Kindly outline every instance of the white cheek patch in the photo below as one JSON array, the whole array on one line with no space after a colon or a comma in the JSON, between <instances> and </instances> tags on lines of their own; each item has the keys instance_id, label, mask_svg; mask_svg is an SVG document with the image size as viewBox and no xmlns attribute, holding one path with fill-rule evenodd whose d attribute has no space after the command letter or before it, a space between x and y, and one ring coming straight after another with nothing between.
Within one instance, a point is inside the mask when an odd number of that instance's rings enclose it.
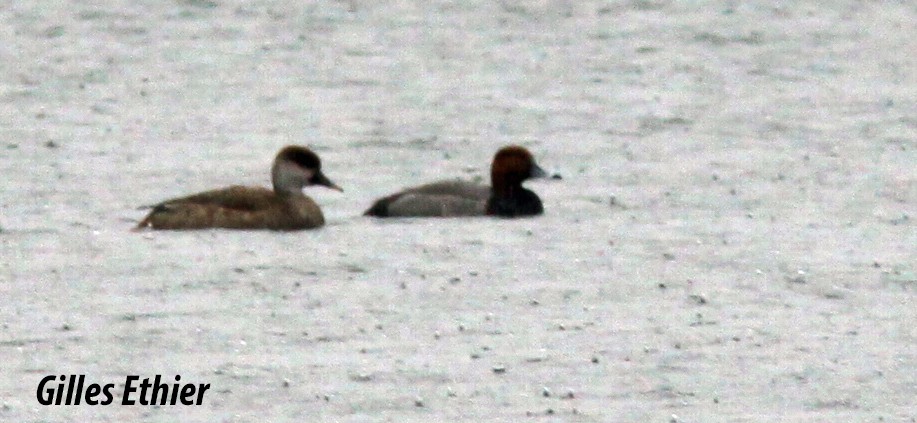
<instances>
[{"instance_id":1,"label":"white cheek patch","mask_svg":"<svg viewBox=\"0 0 917 423\"><path fill-rule=\"evenodd\" d=\"M305 181L311 179L314 174L314 171L301 166L295 163L289 162L283 162L281 166L284 173L290 175L290 177L301 178Z\"/></svg>"},{"instance_id":2,"label":"white cheek patch","mask_svg":"<svg viewBox=\"0 0 917 423\"><path fill-rule=\"evenodd\" d=\"M288 188L301 187L308 184L311 178L314 174L313 170L306 169L292 162L284 161L277 164L272 175L275 185Z\"/></svg>"}]
</instances>

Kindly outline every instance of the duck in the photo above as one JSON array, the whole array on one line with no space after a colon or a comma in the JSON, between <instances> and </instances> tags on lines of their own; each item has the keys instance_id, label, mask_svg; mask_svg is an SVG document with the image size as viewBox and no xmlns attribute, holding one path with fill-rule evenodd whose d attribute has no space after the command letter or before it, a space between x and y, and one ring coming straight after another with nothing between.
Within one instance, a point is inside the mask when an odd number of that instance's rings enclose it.
<instances>
[{"instance_id":1,"label":"duck","mask_svg":"<svg viewBox=\"0 0 917 423\"><path fill-rule=\"evenodd\" d=\"M321 170L321 162L317 154L303 146L290 145L282 148L276 155L271 170L272 190L262 187L232 186L167 200L152 206L148 215L134 229L182 230L213 228L287 231L318 228L324 225L324 216L316 202L302 192L303 187L317 185L343 192L341 188L330 180Z\"/></svg>"},{"instance_id":2,"label":"duck","mask_svg":"<svg viewBox=\"0 0 917 423\"><path fill-rule=\"evenodd\" d=\"M491 168L491 186L460 180L445 180L409 188L376 200L369 209L364 212L365 216L384 218L391 217L451 217L478 216L519 217L541 215L544 210L539 196L521 185L527 179L547 177L547 173L535 162L533 155L525 148L516 144L499 149L494 156Z\"/></svg>"}]
</instances>

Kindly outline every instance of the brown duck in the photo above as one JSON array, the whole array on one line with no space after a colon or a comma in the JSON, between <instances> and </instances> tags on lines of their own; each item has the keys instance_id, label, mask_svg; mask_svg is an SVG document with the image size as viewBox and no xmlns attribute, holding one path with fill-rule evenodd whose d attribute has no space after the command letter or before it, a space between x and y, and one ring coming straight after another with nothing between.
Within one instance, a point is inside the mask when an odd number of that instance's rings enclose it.
<instances>
[{"instance_id":1,"label":"brown duck","mask_svg":"<svg viewBox=\"0 0 917 423\"><path fill-rule=\"evenodd\" d=\"M307 148L299 146L286 146L277 154L272 167L271 175L273 190L260 187L234 186L165 201L152 207L152 211L138 224L137 229L149 228L156 229L192 229L215 228L242 229L294 230L316 228L324 225L324 217L318 205L301 191L305 186L319 185L340 191L344 191L323 174L319 157Z\"/></svg>"},{"instance_id":2,"label":"brown duck","mask_svg":"<svg viewBox=\"0 0 917 423\"><path fill-rule=\"evenodd\" d=\"M533 216L543 214L543 206L539 197L533 192L522 187L523 181L530 178L539 178L547 176L546 172L538 166L530 152L521 146L508 146L501 149L495 154L491 168L491 186L457 180L436 182L407 189L377 200L363 215L381 217L447 217L491 215L505 217Z\"/></svg>"}]
</instances>

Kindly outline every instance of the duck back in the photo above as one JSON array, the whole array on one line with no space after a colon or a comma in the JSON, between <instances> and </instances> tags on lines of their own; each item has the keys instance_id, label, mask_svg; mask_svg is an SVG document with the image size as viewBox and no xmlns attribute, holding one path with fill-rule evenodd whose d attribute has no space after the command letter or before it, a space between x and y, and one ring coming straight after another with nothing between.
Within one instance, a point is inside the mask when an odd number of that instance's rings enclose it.
<instances>
[{"instance_id":1,"label":"duck back","mask_svg":"<svg viewBox=\"0 0 917 423\"><path fill-rule=\"evenodd\" d=\"M490 188L484 185L458 180L449 180L436 182L408 189L383 198L376 201L364 214L368 216L385 217L450 217L484 215L486 210L486 204L490 194Z\"/></svg>"},{"instance_id":2,"label":"duck back","mask_svg":"<svg viewBox=\"0 0 917 423\"><path fill-rule=\"evenodd\" d=\"M278 195L273 191L258 187L233 186L225 189L209 191L185 197L169 200L156 205L143 221L139 223L138 228L151 227L155 229L196 229L211 228L293 230L314 228L324 225L324 218L318 205L311 199L301 194Z\"/></svg>"}]
</instances>

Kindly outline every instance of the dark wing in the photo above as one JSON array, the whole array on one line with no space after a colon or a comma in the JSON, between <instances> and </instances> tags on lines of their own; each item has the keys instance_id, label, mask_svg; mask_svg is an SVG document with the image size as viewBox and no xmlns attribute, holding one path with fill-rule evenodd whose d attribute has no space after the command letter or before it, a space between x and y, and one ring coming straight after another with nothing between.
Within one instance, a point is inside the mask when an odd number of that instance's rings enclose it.
<instances>
[{"instance_id":1,"label":"dark wing","mask_svg":"<svg viewBox=\"0 0 917 423\"><path fill-rule=\"evenodd\" d=\"M265 188L259 187L233 186L227 188L202 192L194 195L167 200L155 206L153 210L181 204L190 204L212 206L230 209L249 211L255 211L271 207L276 201L276 196L274 192Z\"/></svg>"},{"instance_id":2,"label":"dark wing","mask_svg":"<svg viewBox=\"0 0 917 423\"><path fill-rule=\"evenodd\" d=\"M464 199L478 201L486 201L490 196L490 187L485 185L459 180L449 180L431 183L408 189L405 193L451 196L458 197Z\"/></svg>"},{"instance_id":3,"label":"dark wing","mask_svg":"<svg viewBox=\"0 0 917 423\"><path fill-rule=\"evenodd\" d=\"M243 222L256 216L259 211L269 210L277 205L278 200L274 192L264 188L256 187L233 186L228 188L203 192L188 196L168 200L153 206L152 211L138 224L137 229L151 227L168 229L197 228L210 227L215 226L226 220Z\"/></svg>"},{"instance_id":4,"label":"dark wing","mask_svg":"<svg viewBox=\"0 0 917 423\"><path fill-rule=\"evenodd\" d=\"M490 187L474 183L455 180L436 182L411 188L378 200L363 214L368 216L385 217L431 217L470 216L484 214L486 202L490 195Z\"/></svg>"}]
</instances>

